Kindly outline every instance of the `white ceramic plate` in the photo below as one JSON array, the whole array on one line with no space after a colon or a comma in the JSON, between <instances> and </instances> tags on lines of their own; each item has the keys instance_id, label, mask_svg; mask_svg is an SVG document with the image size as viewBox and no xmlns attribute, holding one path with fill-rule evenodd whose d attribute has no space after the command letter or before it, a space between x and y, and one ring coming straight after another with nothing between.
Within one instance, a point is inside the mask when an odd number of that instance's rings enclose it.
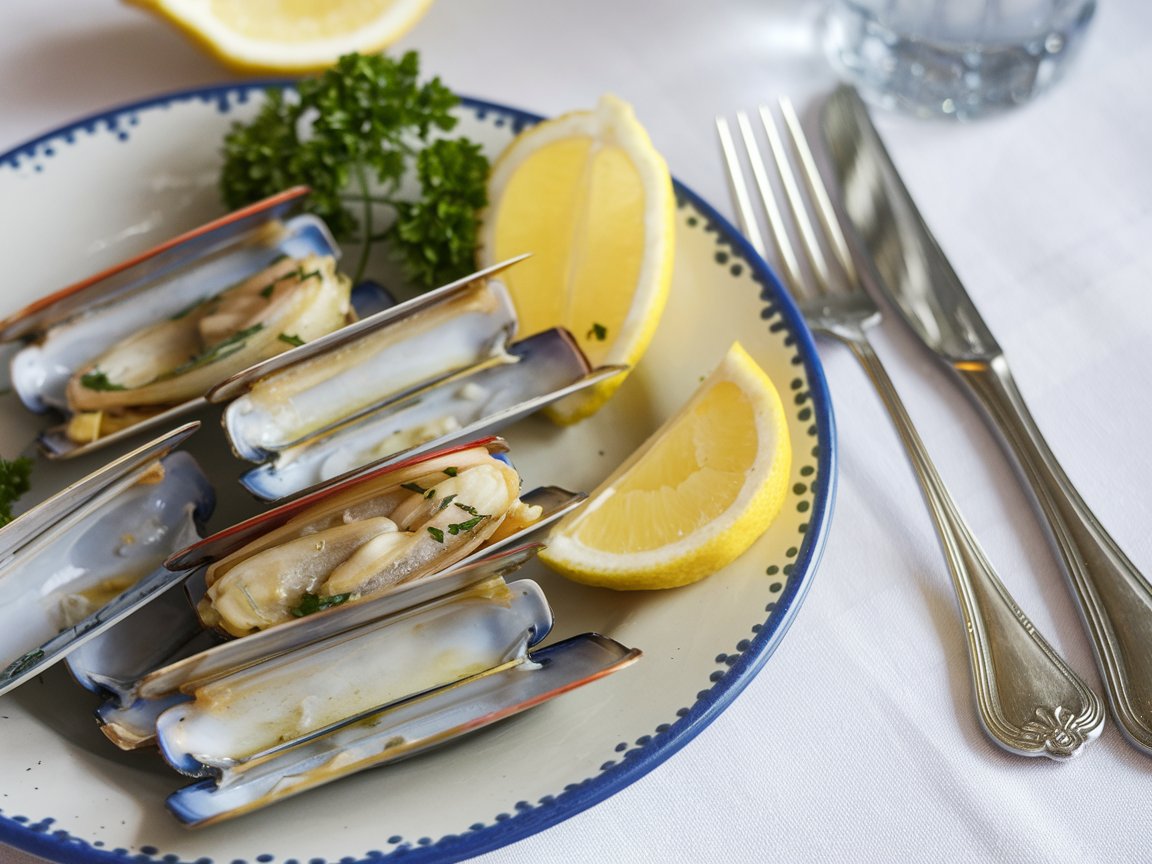
<instances>
[{"instance_id":1,"label":"white ceramic plate","mask_svg":"<svg viewBox=\"0 0 1152 864\"><path fill-rule=\"evenodd\" d=\"M808 332L762 261L710 206L678 184L676 268L670 303L648 354L612 401L591 420L562 430L536 417L505 431L526 488L551 483L588 491L681 404L737 338L770 373L786 402L795 457L785 509L767 534L735 564L701 583L667 592L621 594L568 583L536 564L521 572L541 583L556 613L553 641L584 631L599 631L646 653L634 667L428 755L360 774L222 825L194 832L182 828L163 806L166 795L185 783L153 753L120 753L99 734L91 715L93 701L58 667L0 699L0 842L66 862L213 862L459 860L539 831L615 793L673 754L725 708L764 663L785 633L813 576L830 515L835 470L833 424L826 385ZM0 156L0 255L6 274L0 315L221 213L215 187L219 143L230 122L250 116L260 98L258 85L244 84L170 95L85 119ZM232 458L212 414L188 447L216 480L220 502L210 528L219 529L259 509L233 482L244 466ZM468 100L460 109L461 130L495 153L533 116L492 104ZM26 448L42 422L7 392L0 397L0 453L9 459ZM69 463L37 464L30 504L115 455L105 451Z\"/></svg>"}]
</instances>

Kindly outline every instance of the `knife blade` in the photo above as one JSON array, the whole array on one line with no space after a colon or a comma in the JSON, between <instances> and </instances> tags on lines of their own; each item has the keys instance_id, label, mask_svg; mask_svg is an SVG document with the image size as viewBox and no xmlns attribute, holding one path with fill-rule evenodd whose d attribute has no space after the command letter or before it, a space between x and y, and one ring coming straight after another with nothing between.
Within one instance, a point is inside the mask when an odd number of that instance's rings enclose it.
<instances>
[{"instance_id":1,"label":"knife blade","mask_svg":"<svg viewBox=\"0 0 1152 864\"><path fill-rule=\"evenodd\" d=\"M1014 381L1002 351L917 208L894 165L860 97L852 87L842 86L824 103L820 119L821 133L840 192L840 206L853 232L872 286L887 297L923 344L956 373L1020 468L1020 475L1039 508L1062 561L1092 644L1114 715L1129 741L1147 754L1152 750L1152 587L1093 515L1049 448Z\"/></svg>"}]
</instances>

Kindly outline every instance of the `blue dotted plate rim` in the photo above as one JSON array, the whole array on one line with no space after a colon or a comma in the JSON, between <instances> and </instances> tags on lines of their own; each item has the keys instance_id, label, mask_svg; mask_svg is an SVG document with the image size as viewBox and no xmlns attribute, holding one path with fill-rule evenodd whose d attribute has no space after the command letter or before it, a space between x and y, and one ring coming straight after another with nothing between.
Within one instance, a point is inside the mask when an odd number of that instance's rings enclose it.
<instances>
[{"instance_id":1,"label":"blue dotted plate rim","mask_svg":"<svg viewBox=\"0 0 1152 864\"><path fill-rule=\"evenodd\" d=\"M740 641L735 655L723 655L726 671L712 677L712 686L700 692L691 707L679 711L674 721L660 726L617 761L604 764L597 774L535 804L520 801L514 814L500 813L491 824L474 824L466 833L408 841L401 837L382 838L380 843L394 846L389 852L376 850L339 858L339 864L374 864L398 857L407 862L456 862L497 849L549 828L621 791L679 751L726 709L763 666L787 632L810 585L825 544L835 496L837 456L835 425L828 387L811 332L771 268L732 224L699 195L673 178L677 202L694 208L718 237L747 266L789 331L804 369L817 445L812 454L817 462L807 529L795 554L781 593L768 607L769 617L750 639ZM78 131L105 125L110 130L135 113L188 101L218 102L224 111L233 99L242 103L270 87L292 87L293 79L257 79L250 81L184 89L116 106L61 126L0 154L0 167L18 168L22 159L52 154L52 141L73 142ZM119 862L178 864L176 858L150 845L130 849L106 849L53 827L56 821L49 817L35 822L24 816L10 816L0 809L0 843L65 864L109 864ZM480 99L461 96L461 107L475 111L480 118L489 113L508 117L515 129L535 124L544 118L531 112ZM278 856L265 854L254 857L256 862L273 862ZM324 859L309 858L307 864L325 864ZM212 859L200 857L194 864L211 864Z\"/></svg>"}]
</instances>

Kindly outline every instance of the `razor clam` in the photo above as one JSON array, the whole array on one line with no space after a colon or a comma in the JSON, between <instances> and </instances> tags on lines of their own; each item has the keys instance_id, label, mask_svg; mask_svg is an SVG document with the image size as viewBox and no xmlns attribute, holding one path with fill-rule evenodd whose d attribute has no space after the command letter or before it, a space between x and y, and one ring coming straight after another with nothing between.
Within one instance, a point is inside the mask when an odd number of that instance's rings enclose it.
<instances>
[{"instance_id":1,"label":"razor clam","mask_svg":"<svg viewBox=\"0 0 1152 864\"><path fill-rule=\"evenodd\" d=\"M521 499L528 508L540 510L540 518L521 530L486 545L441 572L397 586L394 590L361 603L341 605L339 617L327 610L237 639L222 641L220 636L204 629L193 607L205 593L203 565L115 626L86 643L66 658L69 670L83 687L108 699L101 711L109 716L140 699L153 699L187 685L280 653L301 648L321 638L431 600L492 576L509 576L538 552L539 544L525 544L525 540L573 510L586 496L554 487L541 487L524 494Z\"/></svg>"},{"instance_id":2,"label":"razor clam","mask_svg":"<svg viewBox=\"0 0 1152 864\"><path fill-rule=\"evenodd\" d=\"M257 760L356 716L451 683L520 658L551 629L552 614L538 585L526 579L509 585L497 577L388 618L313 644L308 649L280 655L189 689L190 699L163 712L157 722L157 738L162 754L177 771L201 777L211 770Z\"/></svg>"},{"instance_id":3,"label":"razor clam","mask_svg":"<svg viewBox=\"0 0 1152 864\"><path fill-rule=\"evenodd\" d=\"M0 694L34 676L153 598L184 575L162 566L164 559L199 536L198 530L214 506L213 490L194 459L186 453L171 453L155 461L146 461L131 454L109 467L121 476L90 494L77 506L57 496L26 515L39 524L41 507L62 515L56 523L32 532L23 531L18 520L4 530L14 528L21 540L0 568L0 663ZM154 459L157 447L155 442L138 451ZM173 439L169 436L162 447L168 447Z\"/></svg>"},{"instance_id":4,"label":"razor clam","mask_svg":"<svg viewBox=\"0 0 1152 864\"><path fill-rule=\"evenodd\" d=\"M276 500L332 478L349 476L367 466L386 464L388 460L438 449L456 441L489 434L555 400L618 373L622 367L606 367L592 371L582 351L566 331L554 328L508 346L507 353L512 363L479 364L434 385L411 393L319 436L279 451L272 460L242 475L240 482L252 493L265 500ZM243 433L231 425L240 413L240 399L225 411L225 422L234 445L240 450Z\"/></svg>"},{"instance_id":5,"label":"razor clam","mask_svg":"<svg viewBox=\"0 0 1152 864\"><path fill-rule=\"evenodd\" d=\"M201 264L226 252L245 246L259 246L265 242L269 224L276 225L298 211L302 201L310 191L307 187L297 186L229 213L157 245L142 253L37 300L0 321L0 343L40 336L57 323L130 295L149 282L191 264ZM257 269L261 257L250 269Z\"/></svg>"},{"instance_id":6,"label":"razor clam","mask_svg":"<svg viewBox=\"0 0 1152 864\"><path fill-rule=\"evenodd\" d=\"M474 446L445 451L330 485L218 534L171 558L168 565L183 569L211 560L205 579L208 591L197 607L205 624L237 637L285 622L311 609L360 599L447 568L487 542L495 541L538 520L539 508L528 508L519 498L519 475L506 461L494 457L488 449L502 447L495 439Z\"/></svg>"},{"instance_id":7,"label":"razor clam","mask_svg":"<svg viewBox=\"0 0 1152 864\"><path fill-rule=\"evenodd\" d=\"M505 288L497 282L470 277L411 303L398 305L273 364L246 371L241 379L228 382L209 394L209 401L232 399L225 412L225 426L234 450L242 458L257 462L412 391L479 364L514 363L505 348L515 328L515 314Z\"/></svg>"},{"instance_id":8,"label":"razor clam","mask_svg":"<svg viewBox=\"0 0 1152 864\"><path fill-rule=\"evenodd\" d=\"M271 207L236 221L222 220L56 295L34 314L26 309L6 331L23 334L37 322L52 325L11 359L12 385L30 410L63 412L68 422L42 435L41 446L49 456L70 457L166 421L203 404L203 392L243 368L342 326L350 317L349 284L334 268L338 251L324 224L312 216L298 216L285 223L270 221L279 211Z\"/></svg>"},{"instance_id":9,"label":"razor clam","mask_svg":"<svg viewBox=\"0 0 1152 864\"><path fill-rule=\"evenodd\" d=\"M522 256L488 268L361 321L290 354L249 369L207 394L211 402L229 402L224 414L225 430L238 457L263 464L240 479L258 497L269 500L285 497L320 482L493 431L568 394L619 373L623 367L592 368L576 342L563 330L550 330L511 344L517 323L510 299L497 274L527 257Z\"/></svg>"},{"instance_id":10,"label":"razor clam","mask_svg":"<svg viewBox=\"0 0 1152 864\"><path fill-rule=\"evenodd\" d=\"M66 436L75 444L86 444L147 420L154 415L197 398L221 380L250 365L329 332L346 323L350 310L350 282L337 272L334 258L310 255L300 259L283 258L199 303L137 331L74 369L65 386Z\"/></svg>"},{"instance_id":11,"label":"razor clam","mask_svg":"<svg viewBox=\"0 0 1152 864\"><path fill-rule=\"evenodd\" d=\"M194 828L232 818L357 772L414 755L504 719L631 665L641 653L597 634L582 634L424 695L351 718L322 733L259 759L218 768L211 777L177 791L168 798L168 807L181 822Z\"/></svg>"},{"instance_id":12,"label":"razor clam","mask_svg":"<svg viewBox=\"0 0 1152 864\"><path fill-rule=\"evenodd\" d=\"M103 733L124 750L155 743L155 724L160 713L183 698L182 693L262 661L294 652L307 651L314 644L436 600L486 580L509 576L537 553L538 544L489 555L430 578L404 584L392 592L361 602L330 609L237 639L221 641L202 629L183 591L169 591L68 658L69 669L86 688L107 696L97 713ZM546 518L560 518L558 511Z\"/></svg>"}]
</instances>

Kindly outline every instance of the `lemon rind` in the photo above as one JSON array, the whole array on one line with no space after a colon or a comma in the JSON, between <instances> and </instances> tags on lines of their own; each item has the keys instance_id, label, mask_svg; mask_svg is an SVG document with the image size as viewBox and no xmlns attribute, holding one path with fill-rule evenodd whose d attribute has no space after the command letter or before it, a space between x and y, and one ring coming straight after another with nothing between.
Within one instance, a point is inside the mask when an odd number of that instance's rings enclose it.
<instances>
[{"instance_id":1,"label":"lemon rind","mask_svg":"<svg viewBox=\"0 0 1152 864\"><path fill-rule=\"evenodd\" d=\"M207 3L182 0L125 0L130 4L157 15L175 26L218 60L236 71L248 73L303 73L319 71L333 65L340 56L355 51L369 53L383 50L411 30L432 4L432 0L398 0L394 6L365 26L345 35L293 42L254 39L236 33L210 14Z\"/></svg>"}]
</instances>

